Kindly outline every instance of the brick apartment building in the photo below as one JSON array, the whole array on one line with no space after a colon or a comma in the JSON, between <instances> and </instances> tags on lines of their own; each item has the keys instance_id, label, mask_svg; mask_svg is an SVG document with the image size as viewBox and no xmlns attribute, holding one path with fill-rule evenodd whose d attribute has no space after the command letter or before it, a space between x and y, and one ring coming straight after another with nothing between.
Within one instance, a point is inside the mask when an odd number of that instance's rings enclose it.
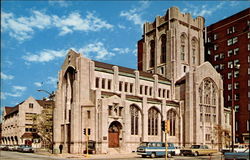
<instances>
[{"instance_id":1,"label":"brick apartment building","mask_svg":"<svg viewBox=\"0 0 250 160\"><path fill-rule=\"evenodd\" d=\"M250 8L246 9L233 15L213 24L207 27L206 40L206 53L206 58L223 77L224 85L224 104L226 108L235 107L235 142L245 143L249 141L249 132L250 98L250 32ZM232 96L233 95L234 99L232 102Z\"/></svg>"}]
</instances>

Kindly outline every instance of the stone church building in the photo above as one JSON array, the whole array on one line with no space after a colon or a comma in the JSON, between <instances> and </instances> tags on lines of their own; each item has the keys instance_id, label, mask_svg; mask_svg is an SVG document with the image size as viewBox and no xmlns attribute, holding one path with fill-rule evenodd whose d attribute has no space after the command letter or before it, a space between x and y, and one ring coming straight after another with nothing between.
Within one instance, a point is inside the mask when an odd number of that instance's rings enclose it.
<instances>
[{"instance_id":1,"label":"stone church building","mask_svg":"<svg viewBox=\"0 0 250 160\"><path fill-rule=\"evenodd\" d=\"M69 51L59 74L58 90L56 91L54 115L54 135L55 149L62 143L64 152L75 153L81 153L85 150L87 137L83 133L84 127L90 132L89 139L96 142L96 153L106 153L111 152L114 148L121 152L134 152L141 142L150 141L164 141L164 134L161 130L161 120L170 120L170 132L168 135L168 141L180 146L188 146L192 144L207 144L211 146L218 143L218 139L214 134L213 128L217 124L229 127L229 120L225 121L223 102L223 82L220 76L209 62L204 62L204 42L203 37L204 21L203 17L192 18L190 14L182 14L177 7L172 7L166 13L166 15L157 17L153 23L145 23L143 37L138 43L138 70L113 65L91 60L72 50Z\"/></svg>"}]
</instances>

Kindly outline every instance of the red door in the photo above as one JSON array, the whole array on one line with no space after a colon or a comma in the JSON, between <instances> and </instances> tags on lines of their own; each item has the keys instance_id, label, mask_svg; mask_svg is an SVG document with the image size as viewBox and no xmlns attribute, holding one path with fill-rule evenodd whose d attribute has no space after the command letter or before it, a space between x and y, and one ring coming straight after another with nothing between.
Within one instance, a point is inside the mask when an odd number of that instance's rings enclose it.
<instances>
[{"instance_id":1,"label":"red door","mask_svg":"<svg viewBox=\"0 0 250 160\"><path fill-rule=\"evenodd\" d=\"M109 147L112 148L119 147L119 133L117 132L109 132Z\"/></svg>"}]
</instances>

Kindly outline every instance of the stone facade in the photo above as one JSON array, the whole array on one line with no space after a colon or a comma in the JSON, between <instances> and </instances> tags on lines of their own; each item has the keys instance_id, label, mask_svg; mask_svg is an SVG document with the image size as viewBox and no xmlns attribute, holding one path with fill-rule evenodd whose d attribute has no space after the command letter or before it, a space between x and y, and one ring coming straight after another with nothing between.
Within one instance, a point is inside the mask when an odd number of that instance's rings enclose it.
<instances>
[{"instance_id":1,"label":"stone facade","mask_svg":"<svg viewBox=\"0 0 250 160\"><path fill-rule=\"evenodd\" d=\"M40 138L41 138L37 133L33 125L33 116L34 116L41 113L45 105L49 105L51 106L53 102L52 101L42 100L37 100L32 97L29 97L29 98L15 106L16 107L5 107L3 112L2 133L2 139L1 137L2 144L9 145L19 145L24 144L31 145L35 148L39 148L41 147Z\"/></svg>"},{"instance_id":2,"label":"stone facade","mask_svg":"<svg viewBox=\"0 0 250 160\"><path fill-rule=\"evenodd\" d=\"M204 61L203 34L204 20L201 16L193 19L190 14L181 14L177 7L171 7L164 17L157 17L155 22L145 24L143 39L138 42L138 70L131 69L95 61L86 58L72 50L69 51L59 74L58 90L56 92L54 118L54 134L55 149L62 143L64 147L64 152L75 153L81 153L85 150L87 137L83 133L84 128L90 131L89 140L96 141L96 149L97 153L108 153L114 148L121 152L128 152L135 151L141 142L148 141L164 141L164 135L161 129L161 120L170 120L170 132L167 141L179 146L188 146L192 144L200 144L217 145L218 141L214 134L214 126L217 125L225 126L225 121L222 89L223 91L223 83L221 77L211 65L210 63Z\"/></svg>"}]
</instances>

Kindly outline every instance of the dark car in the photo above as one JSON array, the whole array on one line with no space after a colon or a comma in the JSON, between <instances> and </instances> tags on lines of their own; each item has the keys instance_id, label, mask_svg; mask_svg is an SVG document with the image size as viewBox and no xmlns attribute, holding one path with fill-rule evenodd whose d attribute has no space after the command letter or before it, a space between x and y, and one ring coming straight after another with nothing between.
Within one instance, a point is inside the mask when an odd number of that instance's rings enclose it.
<instances>
[{"instance_id":1,"label":"dark car","mask_svg":"<svg viewBox=\"0 0 250 160\"><path fill-rule=\"evenodd\" d=\"M88 155L89 154L95 154L96 152L96 142L91 140L88 142ZM87 152L86 148L84 151L84 154L86 154Z\"/></svg>"}]
</instances>

